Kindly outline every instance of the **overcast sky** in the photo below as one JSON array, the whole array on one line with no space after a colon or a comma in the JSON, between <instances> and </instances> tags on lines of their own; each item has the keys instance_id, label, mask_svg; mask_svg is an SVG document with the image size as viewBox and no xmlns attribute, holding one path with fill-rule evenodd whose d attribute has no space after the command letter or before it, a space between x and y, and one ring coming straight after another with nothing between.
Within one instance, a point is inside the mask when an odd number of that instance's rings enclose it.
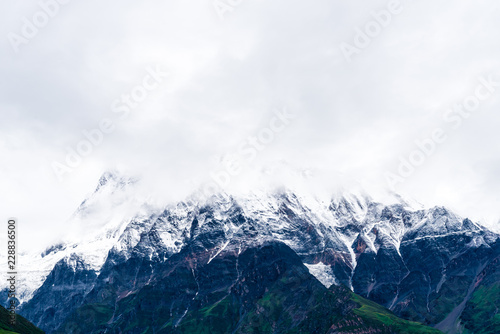
<instances>
[{"instance_id":1,"label":"overcast sky","mask_svg":"<svg viewBox=\"0 0 500 334\"><path fill-rule=\"evenodd\" d=\"M301 1L295 0L205 1L116 1L74 0L54 6L54 1L24 2L9 0L0 3L0 205L2 220L15 216L23 223L21 244L40 245L64 229L64 222L93 188L102 172L113 167L132 173L143 173L150 183L177 198L212 180L236 161L246 165L230 182L243 186L252 183L254 171L271 166L291 166L307 175L319 176L325 185L338 182L338 175L377 187L390 187L427 205L447 205L461 213L495 227L500 217L500 130L500 19L499 1L379 1ZM108 132L93 138L97 142L75 167L64 167L69 149L84 148L85 132L97 129L103 121ZM418 162L411 173L400 173L402 159ZM467 105L462 114L448 110L458 103ZM420 150L415 141L428 142L434 136L433 143ZM123 95L135 95L126 103Z\"/></svg>"}]
</instances>

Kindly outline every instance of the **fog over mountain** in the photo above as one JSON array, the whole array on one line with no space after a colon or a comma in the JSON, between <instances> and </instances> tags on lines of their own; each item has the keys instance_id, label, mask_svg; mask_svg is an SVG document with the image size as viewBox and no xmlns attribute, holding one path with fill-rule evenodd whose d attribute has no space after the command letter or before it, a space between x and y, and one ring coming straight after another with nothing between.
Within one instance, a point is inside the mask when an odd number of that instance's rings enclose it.
<instances>
[{"instance_id":1,"label":"fog over mountain","mask_svg":"<svg viewBox=\"0 0 500 334\"><path fill-rule=\"evenodd\" d=\"M498 317L498 279L500 275L500 235L440 205L425 209L394 194L375 198L361 190L339 191L333 194L312 194L295 186L233 194L223 191L212 193L197 191L181 201L160 204L139 196L141 180L115 172L106 172L100 178L95 189L75 211L67 225L68 237L40 251L20 255L23 271L19 278L19 312L47 333L92 333L115 332L140 333L191 333L203 330L210 333L289 332L293 329L303 333L351 333L362 330L367 333L440 333L436 328L447 334L464 333L484 334L497 333L500 328ZM0 283L0 299L5 300L9 282Z\"/></svg>"},{"instance_id":2,"label":"fog over mountain","mask_svg":"<svg viewBox=\"0 0 500 334\"><path fill-rule=\"evenodd\" d=\"M233 1L231 5L223 1L120 1L120 5L95 1L49 1L0 3L0 156L0 209L4 220L13 215L20 220L20 248L45 247L50 239L57 239L79 203L95 190L95 181L107 170L118 170L143 179L143 194L164 203L183 199L197 189L216 184L234 193L262 185L290 185L297 182L317 192L357 186L379 192L393 191L428 207L441 204L498 232L499 206L500 124L500 47L498 42L500 4L495 1L369 1Z\"/></svg>"}]
</instances>

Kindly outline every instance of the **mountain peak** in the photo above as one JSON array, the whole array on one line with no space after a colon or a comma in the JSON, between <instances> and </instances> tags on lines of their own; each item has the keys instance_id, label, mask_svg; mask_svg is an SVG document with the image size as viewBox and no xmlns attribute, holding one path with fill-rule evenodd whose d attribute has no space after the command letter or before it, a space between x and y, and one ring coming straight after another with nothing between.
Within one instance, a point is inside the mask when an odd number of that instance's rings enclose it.
<instances>
[{"instance_id":1,"label":"mountain peak","mask_svg":"<svg viewBox=\"0 0 500 334\"><path fill-rule=\"evenodd\" d=\"M128 176L121 173L116 170L108 170L103 173L99 180L97 185L96 192L102 188L106 186L110 186L116 188L120 188L130 184L136 183L139 179L132 177Z\"/></svg>"}]
</instances>

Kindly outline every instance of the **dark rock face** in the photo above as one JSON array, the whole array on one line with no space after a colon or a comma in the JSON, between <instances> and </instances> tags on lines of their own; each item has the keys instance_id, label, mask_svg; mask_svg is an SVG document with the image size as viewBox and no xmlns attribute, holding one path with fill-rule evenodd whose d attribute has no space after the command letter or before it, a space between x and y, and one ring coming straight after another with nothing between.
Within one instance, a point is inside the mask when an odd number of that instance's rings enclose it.
<instances>
[{"instance_id":1,"label":"dark rock face","mask_svg":"<svg viewBox=\"0 0 500 334\"><path fill-rule=\"evenodd\" d=\"M355 301L351 292L345 288L338 287L328 290L311 275L293 250L281 243L266 243L259 247L246 249L242 253L228 252L208 263L199 260L207 258L205 253L193 253L188 249L181 251L159 266L157 274L152 282L124 297L117 296L113 302L104 300L87 303L72 313L57 332L64 333L292 333L396 333L401 326L407 326L408 333L439 333L431 329L418 325L414 328L405 322L389 325L373 319L369 314L357 313L364 301ZM390 313L380 308L381 314L394 318Z\"/></svg>"},{"instance_id":2,"label":"dark rock face","mask_svg":"<svg viewBox=\"0 0 500 334\"><path fill-rule=\"evenodd\" d=\"M500 333L500 256L497 256L485 266L483 270L477 275L473 283L469 288L469 292L466 299L441 323L439 327L446 327L449 322L453 324L453 332L474 333L480 334L495 333ZM500 247L500 243L495 245L497 255ZM462 311L459 317L455 315Z\"/></svg>"},{"instance_id":3,"label":"dark rock face","mask_svg":"<svg viewBox=\"0 0 500 334\"><path fill-rule=\"evenodd\" d=\"M76 307L81 304L97 277L96 273L92 270L88 270L81 259L76 256L73 256L68 259L64 259L58 262L42 286L37 291L35 295L28 303L23 305L21 311L27 318L32 319L35 325L44 329L49 329L54 328L60 324L66 318L68 313Z\"/></svg>"},{"instance_id":4,"label":"dark rock face","mask_svg":"<svg viewBox=\"0 0 500 334\"><path fill-rule=\"evenodd\" d=\"M265 334L293 328L301 328L297 333L374 333L391 332L388 324L382 324L355 310L360 304L351 293L340 286L348 287L358 294L388 308L400 317L438 327L451 333L457 328L473 328L480 319L474 318L474 309L480 308L490 316L496 308L478 302L481 295L495 296L498 280L499 237L467 219L463 219L440 207L427 210L408 209L404 204L384 205L363 198L333 200L325 205L312 207L299 196L289 192L281 192L265 198L246 200L224 195L216 196L202 203L188 201L169 206L143 219L132 219L122 231L117 244L110 249L106 260L99 273L89 270L83 257L75 256L58 263L30 301L23 305L20 312L48 332L79 333L257 333L254 324L262 324ZM339 286L328 289L312 276L304 265L326 264ZM49 251L56 252L65 246L59 245ZM488 323L485 328L496 328L496 323ZM203 332L200 326L212 329Z\"/></svg>"},{"instance_id":5,"label":"dark rock face","mask_svg":"<svg viewBox=\"0 0 500 334\"><path fill-rule=\"evenodd\" d=\"M445 208L436 208L426 212L408 212L397 207L391 207L391 213L385 208L382 212L380 225L394 226L402 232L399 247L387 240L389 235L373 229L368 233L359 235L352 245L358 260L352 279L352 285L355 292L388 308L403 318L438 326L441 330L454 333L459 323L463 308L473 294L482 284L478 279L485 268L499 256L498 236L474 224L469 219L461 220L451 214ZM371 240L377 250L369 249L367 240ZM417 224L411 223L419 220Z\"/></svg>"},{"instance_id":6,"label":"dark rock face","mask_svg":"<svg viewBox=\"0 0 500 334\"><path fill-rule=\"evenodd\" d=\"M391 309L397 314L407 319L418 321L428 324L437 324L444 320L449 313L469 298L469 291L472 286L484 268L498 256L498 241L490 242L497 239L488 232L469 229L464 229L462 233L458 231L440 236L429 235L421 237L417 237L414 232L403 238L399 252L393 247L382 244L377 253L364 251L359 255L358 263L353 276L353 286L355 292ZM440 329L448 330L445 326ZM459 313L455 320L459 318Z\"/></svg>"}]
</instances>

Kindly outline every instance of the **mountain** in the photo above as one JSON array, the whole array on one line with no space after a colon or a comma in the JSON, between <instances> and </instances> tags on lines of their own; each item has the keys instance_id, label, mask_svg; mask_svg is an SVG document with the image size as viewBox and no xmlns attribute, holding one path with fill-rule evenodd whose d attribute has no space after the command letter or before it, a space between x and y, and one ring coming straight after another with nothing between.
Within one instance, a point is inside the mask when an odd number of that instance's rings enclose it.
<instances>
[{"instance_id":1,"label":"mountain","mask_svg":"<svg viewBox=\"0 0 500 334\"><path fill-rule=\"evenodd\" d=\"M461 306L464 308L461 318L464 325L464 333L475 333L479 334L494 333L500 333L500 315L498 312L500 301L500 257L497 257L488 264L475 281L477 288L469 292L470 296L469 300L466 304Z\"/></svg>"},{"instance_id":2,"label":"mountain","mask_svg":"<svg viewBox=\"0 0 500 334\"><path fill-rule=\"evenodd\" d=\"M210 255L201 247L186 248L163 263L151 262L147 264L153 268L156 274L153 279L132 293L116 298L123 283L116 284L116 276L106 282L107 286L97 290L99 294L90 294L85 303L70 315L58 332L63 333L122 333L271 333L275 332L298 333L401 333L403 328L407 333L436 333L440 332L415 323L401 320L383 308L357 297L345 287L334 287L329 290L311 275L295 252L283 243L275 242L266 243L245 250L235 249L210 260ZM120 279L128 282L138 271ZM139 280L147 278L138 276Z\"/></svg>"},{"instance_id":3,"label":"mountain","mask_svg":"<svg viewBox=\"0 0 500 334\"><path fill-rule=\"evenodd\" d=\"M35 326L23 317L19 315L16 315L16 324L11 326L10 322L10 318L9 311L0 305L0 334L13 334L17 333L20 334L43 334L44 332Z\"/></svg>"},{"instance_id":4,"label":"mountain","mask_svg":"<svg viewBox=\"0 0 500 334\"><path fill-rule=\"evenodd\" d=\"M421 208L396 196L380 201L360 192L322 196L286 189L235 195L220 193L208 196L196 194L182 201L159 207L135 196L135 186L138 181L107 172L100 180L96 191L85 200L69 222L80 233L72 239L53 246L38 254L25 255L21 260L32 268L23 285L21 313L48 332L78 333L102 330L109 333L157 332L163 329L172 332L213 332L258 332L251 323L265 323L266 333L285 331L289 328L303 328L303 332L404 332L393 327L394 322L413 327L394 316L432 326L449 333L495 333L498 326L498 278L499 236L476 223L460 217L443 207ZM334 328L340 319L354 319L350 326ZM392 313L367 300L380 304Z\"/></svg>"}]
</instances>

